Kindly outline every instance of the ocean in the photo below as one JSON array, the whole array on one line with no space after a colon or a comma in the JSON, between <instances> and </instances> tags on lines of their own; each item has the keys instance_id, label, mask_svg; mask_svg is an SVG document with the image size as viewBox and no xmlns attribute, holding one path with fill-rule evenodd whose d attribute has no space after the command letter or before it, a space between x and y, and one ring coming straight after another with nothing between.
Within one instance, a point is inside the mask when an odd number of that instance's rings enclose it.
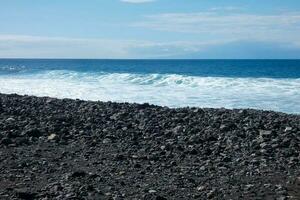
<instances>
[{"instance_id":1,"label":"ocean","mask_svg":"<svg viewBox=\"0 0 300 200\"><path fill-rule=\"evenodd\" d=\"M249 108L278 111L282 112L300 114L300 60L116 60L70 59L0 59L0 93L12 93L63 98L123 102L147 103L171 107L205 107L218 108L222 107L229 108Z\"/></svg>"}]
</instances>

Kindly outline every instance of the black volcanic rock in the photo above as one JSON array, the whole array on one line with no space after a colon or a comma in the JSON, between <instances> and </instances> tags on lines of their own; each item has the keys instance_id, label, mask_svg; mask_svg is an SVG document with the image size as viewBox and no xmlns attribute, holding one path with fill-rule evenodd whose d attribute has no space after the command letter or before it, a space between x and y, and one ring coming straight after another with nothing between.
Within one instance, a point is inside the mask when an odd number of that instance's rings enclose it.
<instances>
[{"instance_id":1,"label":"black volcanic rock","mask_svg":"<svg viewBox=\"0 0 300 200\"><path fill-rule=\"evenodd\" d=\"M58 199L199 199L300 199L300 116L268 111L245 109L237 109L181 108L173 109L146 104L138 104L84 101L78 100L0 94L0 199L39 199L43 200Z\"/></svg>"},{"instance_id":2,"label":"black volcanic rock","mask_svg":"<svg viewBox=\"0 0 300 200\"><path fill-rule=\"evenodd\" d=\"M16 196L20 199L28 200L32 200L35 199L36 195L35 193L30 192L26 190L19 190L17 191L16 192Z\"/></svg>"}]
</instances>

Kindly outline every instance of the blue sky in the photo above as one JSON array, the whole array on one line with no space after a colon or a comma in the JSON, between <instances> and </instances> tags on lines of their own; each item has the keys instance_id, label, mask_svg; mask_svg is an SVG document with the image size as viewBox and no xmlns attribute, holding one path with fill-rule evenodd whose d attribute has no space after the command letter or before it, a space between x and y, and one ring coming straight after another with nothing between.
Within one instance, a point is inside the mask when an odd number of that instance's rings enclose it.
<instances>
[{"instance_id":1,"label":"blue sky","mask_svg":"<svg viewBox=\"0 0 300 200\"><path fill-rule=\"evenodd\" d=\"M27 0L0 0L0 58L13 58L17 57L28 58L300 58L300 0L294 0L172 0Z\"/></svg>"}]
</instances>

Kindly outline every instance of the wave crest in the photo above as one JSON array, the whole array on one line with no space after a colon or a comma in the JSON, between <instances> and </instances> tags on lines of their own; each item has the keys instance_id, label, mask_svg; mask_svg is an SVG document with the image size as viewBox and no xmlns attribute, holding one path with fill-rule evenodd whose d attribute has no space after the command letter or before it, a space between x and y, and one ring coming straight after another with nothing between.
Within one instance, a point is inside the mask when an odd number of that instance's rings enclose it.
<instances>
[{"instance_id":1,"label":"wave crest","mask_svg":"<svg viewBox=\"0 0 300 200\"><path fill-rule=\"evenodd\" d=\"M32 74L28 74L4 75L0 76L0 92L5 93L11 93L26 94L40 96L49 96L63 98L76 98L88 100L116 101L119 102L136 102L140 103L145 102L173 107L191 106L210 107L245 108L269 109L279 111L294 113L300 113L300 79L283 79L261 78L236 78L214 77L202 77L171 74L140 74L118 73L104 73L100 72L94 73L80 72L61 70L49 71Z\"/></svg>"}]
</instances>

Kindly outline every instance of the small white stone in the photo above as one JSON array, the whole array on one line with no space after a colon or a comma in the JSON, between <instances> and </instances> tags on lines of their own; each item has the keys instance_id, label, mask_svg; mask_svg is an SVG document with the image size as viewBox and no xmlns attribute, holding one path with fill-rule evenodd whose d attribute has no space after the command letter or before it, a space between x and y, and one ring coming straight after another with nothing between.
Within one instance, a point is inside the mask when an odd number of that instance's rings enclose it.
<instances>
[{"instance_id":1,"label":"small white stone","mask_svg":"<svg viewBox=\"0 0 300 200\"><path fill-rule=\"evenodd\" d=\"M119 175L123 175L127 172L124 171L121 171L120 170Z\"/></svg>"},{"instance_id":2,"label":"small white stone","mask_svg":"<svg viewBox=\"0 0 300 200\"><path fill-rule=\"evenodd\" d=\"M205 188L205 186L198 186L197 189L199 191L203 191Z\"/></svg>"},{"instance_id":3,"label":"small white stone","mask_svg":"<svg viewBox=\"0 0 300 200\"><path fill-rule=\"evenodd\" d=\"M111 139L107 138L106 138L101 142L104 144L106 144L111 143Z\"/></svg>"},{"instance_id":4,"label":"small white stone","mask_svg":"<svg viewBox=\"0 0 300 200\"><path fill-rule=\"evenodd\" d=\"M56 134L52 134L48 136L48 140L52 140L56 138L58 136Z\"/></svg>"},{"instance_id":5,"label":"small white stone","mask_svg":"<svg viewBox=\"0 0 300 200\"><path fill-rule=\"evenodd\" d=\"M14 122L16 120L14 118L10 117L11 118L7 118L6 121L7 122Z\"/></svg>"},{"instance_id":6,"label":"small white stone","mask_svg":"<svg viewBox=\"0 0 300 200\"><path fill-rule=\"evenodd\" d=\"M259 132L261 137L262 136L268 136L272 134L272 131L268 130L261 130Z\"/></svg>"},{"instance_id":7,"label":"small white stone","mask_svg":"<svg viewBox=\"0 0 300 200\"><path fill-rule=\"evenodd\" d=\"M292 129L292 127L286 127L285 130L285 132L293 130Z\"/></svg>"}]
</instances>

